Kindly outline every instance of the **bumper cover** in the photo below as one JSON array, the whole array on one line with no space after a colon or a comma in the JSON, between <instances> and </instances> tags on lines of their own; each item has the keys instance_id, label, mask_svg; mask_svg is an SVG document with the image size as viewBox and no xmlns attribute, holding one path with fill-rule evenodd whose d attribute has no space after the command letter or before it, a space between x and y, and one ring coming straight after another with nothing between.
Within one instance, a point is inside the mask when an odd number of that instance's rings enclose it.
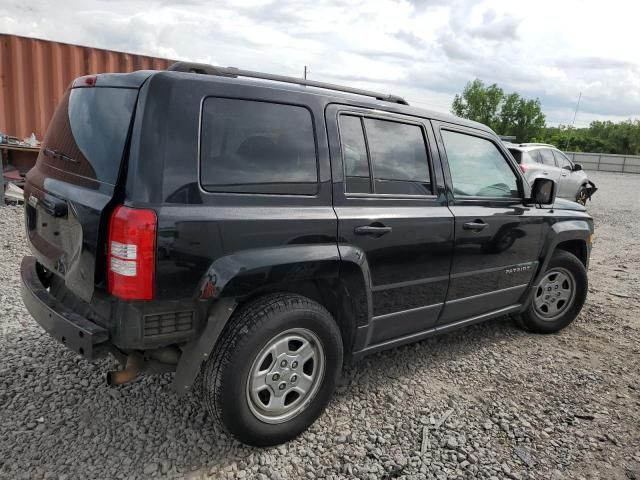
<instances>
[{"instance_id":1,"label":"bumper cover","mask_svg":"<svg viewBox=\"0 0 640 480\"><path fill-rule=\"evenodd\" d=\"M26 308L36 321L42 327L52 336L72 350L87 359L92 360L107 353L109 336L107 330L72 311L51 295L38 275L35 256L24 256L21 265L21 295Z\"/></svg>"}]
</instances>

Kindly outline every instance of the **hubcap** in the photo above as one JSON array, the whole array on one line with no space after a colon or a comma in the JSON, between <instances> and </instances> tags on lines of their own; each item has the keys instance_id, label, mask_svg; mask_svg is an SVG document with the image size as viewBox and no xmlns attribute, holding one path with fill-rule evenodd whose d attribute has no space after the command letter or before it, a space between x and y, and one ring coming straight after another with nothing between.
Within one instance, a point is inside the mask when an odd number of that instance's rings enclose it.
<instances>
[{"instance_id":1,"label":"hubcap","mask_svg":"<svg viewBox=\"0 0 640 480\"><path fill-rule=\"evenodd\" d=\"M543 319L549 321L555 320L563 314L572 304L575 296L575 281L573 276L568 270L561 268L555 268L547 273L537 287L534 300L534 307L537 314Z\"/></svg>"},{"instance_id":2,"label":"hubcap","mask_svg":"<svg viewBox=\"0 0 640 480\"><path fill-rule=\"evenodd\" d=\"M315 395L323 379L325 364L325 353L321 342L317 335L308 329L298 328L285 331L268 341L255 358L251 367L247 382L246 395L248 404L253 414L260 420L267 423L282 423L296 416L307 407Z\"/></svg>"}]
</instances>

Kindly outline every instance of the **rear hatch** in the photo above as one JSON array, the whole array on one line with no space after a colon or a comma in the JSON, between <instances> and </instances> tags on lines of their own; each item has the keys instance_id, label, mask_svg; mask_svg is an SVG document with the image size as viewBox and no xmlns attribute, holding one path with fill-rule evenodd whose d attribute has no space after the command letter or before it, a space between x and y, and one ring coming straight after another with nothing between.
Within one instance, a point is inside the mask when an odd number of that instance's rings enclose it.
<instances>
[{"instance_id":1,"label":"rear hatch","mask_svg":"<svg viewBox=\"0 0 640 480\"><path fill-rule=\"evenodd\" d=\"M113 88L113 82L101 81L101 77L92 76L79 78L66 93L53 116L46 134L35 167L29 171L25 188L25 205L27 236L30 248L36 258L46 269L63 278L68 289L87 302L91 301L95 284L104 281L104 244L106 240L109 206L116 194L118 182L126 154L130 129L138 96L138 88L126 88L116 81L117 88Z\"/></svg>"}]
</instances>

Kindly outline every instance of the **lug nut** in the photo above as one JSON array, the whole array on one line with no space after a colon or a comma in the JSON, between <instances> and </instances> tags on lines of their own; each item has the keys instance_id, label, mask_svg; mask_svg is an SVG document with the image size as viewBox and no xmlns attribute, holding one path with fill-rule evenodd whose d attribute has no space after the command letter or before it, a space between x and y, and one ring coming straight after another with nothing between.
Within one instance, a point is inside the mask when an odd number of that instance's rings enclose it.
<instances>
[{"instance_id":1,"label":"lug nut","mask_svg":"<svg viewBox=\"0 0 640 480\"><path fill-rule=\"evenodd\" d=\"M297 380L297 374L296 376L295 374L291 376L290 379L292 383L295 383Z\"/></svg>"},{"instance_id":2,"label":"lug nut","mask_svg":"<svg viewBox=\"0 0 640 480\"><path fill-rule=\"evenodd\" d=\"M280 379L280 375L277 373L276 373L272 376L272 380L274 381L278 381Z\"/></svg>"},{"instance_id":3,"label":"lug nut","mask_svg":"<svg viewBox=\"0 0 640 480\"><path fill-rule=\"evenodd\" d=\"M282 366L280 367L285 367L287 366L287 362L286 360L282 360L280 364Z\"/></svg>"},{"instance_id":4,"label":"lug nut","mask_svg":"<svg viewBox=\"0 0 640 480\"><path fill-rule=\"evenodd\" d=\"M297 361L293 361L291 365L291 368L295 369L296 367L297 369L298 363Z\"/></svg>"},{"instance_id":5,"label":"lug nut","mask_svg":"<svg viewBox=\"0 0 640 480\"><path fill-rule=\"evenodd\" d=\"M284 382L280 384L278 388L280 389L278 390L284 390L286 388L286 384Z\"/></svg>"}]
</instances>

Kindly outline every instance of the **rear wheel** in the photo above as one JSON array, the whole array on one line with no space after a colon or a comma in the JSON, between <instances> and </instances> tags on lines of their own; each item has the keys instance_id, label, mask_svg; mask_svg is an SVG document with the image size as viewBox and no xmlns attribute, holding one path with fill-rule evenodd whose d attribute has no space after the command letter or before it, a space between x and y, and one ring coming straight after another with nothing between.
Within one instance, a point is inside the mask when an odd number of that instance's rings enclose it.
<instances>
[{"instance_id":1,"label":"rear wheel","mask_svg":"<svg viewBox=\"0 0 640 480\"><path fill-rule=\"evenodd\" d=\"M560 250L554 253L542 278L534 290L532 302L526 311L519 317L519 323L526 329L539 333L551 333L559 331L569 325L579 314L586 299L588 284L586 269L580 260L571 253Z\"/></svg>"},{"instance_id":2,"label":"rear wheel","mask_svg":"<svg viewBox=\"0 0 640 480\"><path fill-rule=\"evenodd\" d=\"M331 315L319 304L305 297L291 294L276 294L262 297L248 304L233 316L202 373L202 397L210 411L234 437L245 443L256 446L268 446L283 443L295 437L308 428L322 412L331 398L342 364L342 343L339 330Z\"/></svg>"}]
</instances>

